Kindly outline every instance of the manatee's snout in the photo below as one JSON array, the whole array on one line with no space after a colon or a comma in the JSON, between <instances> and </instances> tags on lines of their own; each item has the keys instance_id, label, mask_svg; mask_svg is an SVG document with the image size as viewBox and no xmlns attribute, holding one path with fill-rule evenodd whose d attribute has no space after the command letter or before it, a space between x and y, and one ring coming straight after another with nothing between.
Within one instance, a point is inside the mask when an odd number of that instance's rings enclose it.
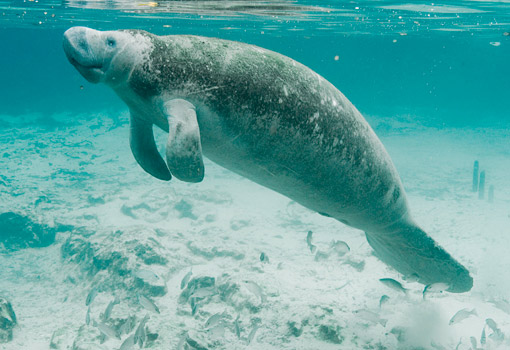
<instances>
[{"instance_id":1,"label":"manatee's snout","mask_svg":"<svg viewBox=\"0 0 510 350\"><path fill-rule=\"evenodd\" d=\"M99 31L84 27L74 27L69 29L64 33L63 44L63 48L66 55L71 64L79 71L82 76L92 83L96 83L100 82L103 75L103 59L100 55L100 46L102 43L101 35Z\"/></svg>"}]
</instances>

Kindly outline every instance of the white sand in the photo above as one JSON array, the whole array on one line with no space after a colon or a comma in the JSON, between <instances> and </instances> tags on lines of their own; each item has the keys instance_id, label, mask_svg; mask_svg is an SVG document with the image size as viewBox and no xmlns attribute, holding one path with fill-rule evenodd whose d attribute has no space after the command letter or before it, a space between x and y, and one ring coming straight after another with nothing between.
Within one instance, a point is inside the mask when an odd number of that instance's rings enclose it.
<instances>
[{"instance_id":1,"label":"white sand","mask_svg":"<svg viewBox=\"0 0 510 350\"><path fill-rule=\"evenodd\" d=\"M370 119L393 159L403 180L414 216L424 229L470 270L475 280L474 290L463 294L436 293L423 302L422 285L404 282L400 276L371 255L371 249L361 232L309 211L282 196L206 161L206 179L201 184L187 184L174 179L169 183L158 181L141 170L130 153L128 142L127 115L123 114L119 121L105 115L86 116L62 115L53 117L70 125L39 127L38 116L2 117L0 152L0 173L7 178L7 186L0 184L0 210L21 212L42 223L74 225L96 233L84 240L90 242L98 254L109 257L114 250L128 259L126 265L134 270L150 269L166 280L167 294L152 298L162 313L155 314L141 308L131 289L132 275L119 276L118 271L104 270L94 275L90 273L91 258L78 263L60 258L60 247L72 233L62 232L53 246L0 255L0 294L11 301L19 320L12 343L0 345L0 349L48 349L53 332L58 331L62 350L76 344L75 349L118 349L122 341L110 339L100 346L97 328L85 325L85 298L93 285L102 290L91 305L91 318L96 321L116 294L122 302L114 307L112 318L134 315L138 321L149 312L148 330L159 335L150 347L154 349L175 349L184 332L208 349L454 349L471 349L470 337L476 337L479 349L510 349L510 315L502 310L510 300L509 242L510 236L510 152L507 130L485 129L431 129L399 121ZM223 300L218 295L204 299L193 317L189 303L179 302L181 280L192 267L193 276L221 277L215 285L233 285L235 291ZM476 158L487 173L487 187L495 185L495 203L479 200L471 191L472 164ZM318 251L328 253L331 240L344 240L352 249L345 257L331 256L316 262L306 243L306 234L313 230L313 239ZM152 246L158 255L169 261L164 265L146 265L135 253L137 243ZM479 345L486 318L492 318L507 338L496 342L486 326L487 344ZM380 283L379 278L395 278L411 291L406 297ZM462 308L475 309L478 314L450 327L447 321ZM203 325L212 314L224 312L223 325L207 331ZM191 206L190 217L181 217L183 209L174 208L182 199ZM240 314L241 340L234 335L233 321ZM245 340L255 325L260 326L249 346ZM390 301L379 310L379 298L386 293ZM253 289L253 281L263 290L263 302ZM405 329L406 339L397 340L398 329ZM262 251L269 257L269 264L258 260ZM354 266L364 262L361 272Z\"/></svg>"}]
</instances>

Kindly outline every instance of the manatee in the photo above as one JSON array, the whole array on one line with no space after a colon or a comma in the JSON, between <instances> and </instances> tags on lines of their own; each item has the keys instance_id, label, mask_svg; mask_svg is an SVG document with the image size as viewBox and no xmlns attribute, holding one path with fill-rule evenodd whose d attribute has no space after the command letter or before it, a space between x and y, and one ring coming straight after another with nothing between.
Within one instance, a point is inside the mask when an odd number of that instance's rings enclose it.
<instances>
[{"instance_id":1,"label":"manatee","mask_svg":"<svg viewBox=\"0 0 510 350\"><path fill-rule=\"evenodd\" d=\"M70 62L90 83L104 83L111 87L130 109L130 146L135 159L146 172L161 180L170 180L173 176L185 182L201 182L205 173L203 156L220 165L257 183L280 193L312 210L364 231L377 257L405 276L415 275L422 284L447 283L449 292L464 292L471 289L473 281L468 271L418 226L412 218L400 178L386 150L362 115L340 91L314 71L286 56L249 44L206 37L187 35L158 36L139 30L99 31L83 27L74 27L64 32L63 48ZM169 133L164 161L158 151L153 134L153 125Z\"/></svg>"}]
</instances>

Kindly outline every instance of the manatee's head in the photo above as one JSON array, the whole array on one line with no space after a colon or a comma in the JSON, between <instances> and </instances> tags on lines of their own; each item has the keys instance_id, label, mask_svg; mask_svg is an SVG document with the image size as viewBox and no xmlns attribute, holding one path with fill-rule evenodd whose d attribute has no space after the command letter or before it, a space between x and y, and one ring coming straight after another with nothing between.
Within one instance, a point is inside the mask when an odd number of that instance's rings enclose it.
<instances>
[{"instance_id":1,"label":"manatee's head","mask_svg":"<svg viewBox=\"0 0 510 350\"><path fill-rule=\"evenodd\" d=\"M151 42L148 33L140 31L99 31L84 27L74 27L67 30L64 34L63 47L66 55L71 64L76 68L85 79L92 83L104 82L110 85L118 85L126 82L134 68L147 54L151 47Z\"/></svg>"}]
</instances>

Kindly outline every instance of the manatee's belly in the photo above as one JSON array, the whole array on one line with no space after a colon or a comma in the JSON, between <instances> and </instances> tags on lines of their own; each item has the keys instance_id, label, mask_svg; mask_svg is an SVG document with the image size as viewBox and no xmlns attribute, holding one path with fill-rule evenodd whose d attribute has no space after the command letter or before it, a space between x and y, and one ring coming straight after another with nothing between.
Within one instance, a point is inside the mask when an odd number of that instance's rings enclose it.
<instances>
[{"instance_id":1,"label":"manatee's belly","mask_svg":"<svg viewBox=\"0 0 510 350\"><path fill-rule=\"evenodd\" d=\"M319 213L332 217L349 225L366 231L379 230L401 220L408 215L406 199L398 176L384 149L374 134L359 126L353 125L346 131L334 123L330 125L329 132L310 137L305 130L298 130L283 125L276 132L269 122L266 128L244 130L238 125L242 122L234 123L238 127L226 126L224 120L239 120L244 117L239 115L220 116L208 109L200 109L199 114L203 152L212 161L255 182L278 192ZM330 147L336 140L344 139L344 147Z\"/></svg>"}]
</instances>

